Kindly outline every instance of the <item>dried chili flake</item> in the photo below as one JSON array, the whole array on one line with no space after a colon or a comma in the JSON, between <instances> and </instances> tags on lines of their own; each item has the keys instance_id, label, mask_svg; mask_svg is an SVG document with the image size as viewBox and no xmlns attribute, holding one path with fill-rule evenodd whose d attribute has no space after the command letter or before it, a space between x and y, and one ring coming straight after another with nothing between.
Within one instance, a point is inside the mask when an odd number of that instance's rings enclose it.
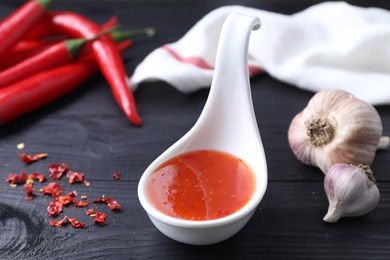
<instances>
[{"instance_id":1,"label":"dried chili flake","mask_svg":"<svg viewBox=\"0 0 390 260\"><path fill-rule=\"evenodd\" d=\"M89 202L87 201L78 201L75 199L73 200L74 206L79 207L85 207L89 205Z\"/></svg>"},{"instance_id":2,"label":"dried chili flake","mask_svg":"<svg viewBox=\"0 0 390 260\"><path fill-rule=\"evenodd\" d=\"M26 163L24 164L29 164L36 161L46 157L49 155L46 153L42 153L33 155L25 154L27 153L22 153L18 155L22 162Z\"/></svg>"},{"instance_id":3,"label":"dried chili flake","mask_svg":"<svg viewBox=\"0 0 390 260\"><path fill-rule=\"evenodd\" d=\"M63 206L73 203L75 207L87 207L89 204L85 195L81 196L81 200L77 202L76 198L78 195L76 191L72 191L64 196L60 196L63 192L61 184L54 182L39 190L43 195L50 194L54 199L47 205L48 217L57 217L63 210ZM6 181L11 183L10 186L13 187L20 183L24 183L25 191L28 197L25 200L33 200L34 196L33 192L35 189L33 185L35 180L43 183L46 179L45 175L35 172L27 175L23 170L20 175L15 173L10 173ZM61 178L63 174L66 174L70 184L83 182L87 186L91 185L88 181L84 179L84 173L81 173L69 170L69 166L63 163L64 164L53 164L49 165L50 174L49 177L57 180ZM65 217L59 220L50 220L50 226L61 227L68 222L75 228L82 228L86 227L86 224L82 223L76 219L65 216ZM93 208L86 210L86 214L94 218L94 223L105 225L107 214L100 212L95 212ZM101 198L93 201L95 203L106 203L111 210L117 210L121 209L121 205L115 200L104 195ZM32 155L21 153L20 158L24 163L28 164L48 156L47 153ZM121 177L119 172L116 172L112 175L115 180L119 180Z\"/></svg>"},{"instance_id":4,"label":"dried chili flake","mask_svg":"<svg viewBox=\"0 0 390 260\"><path fill-rule=\"evenodd\" d=\"M44 182L46 179L47 178L43 175L37 172L34 172L32 173L28 176L27 181L29 180L33 180L35 179L39 181L40 182Z\"/></svg>"},{"instance_id":5,"label":"dried chili flake","mask_svg":"<svg viewBox=\"0 0 390 260\"><path fill-rule=\"evenodd\" d=\"M77 197L78 195L76 191L71 191L73 192L70 192L66 195L72 197Z\"/></svg>"},{"instance_id":6,"label":"dried chili flake","mask_svg":"<svg viewBox=\"0 0 390 260\"><path fill-rule=\"evenodd\" d=\"M99 224L101 225L105 225L105 223L107 215L105 213L97 212L95 214L94 222Z\"/></svg>"},{"instance_id":7,"label":"dried chili flake","mask_svg":"<svg viewBox=\"0 0 390 260\"><path fill-rule=\"evenodd\" d=\"M56 200L55 200L50 202L47 208L48 214L49 212L49 217L54 217L58 215L58 214L62 212L63 208L63 205L60 201Z\"/></svg>"},{"instance_id":8,"label":"dried chili flake","mask_svg":"<svg viewBox=\"0 0 390 260\"><path fill-rule=\"evenodd\" d=\"M66 216L64 218L58 221L54 220L50 221L50 225L57 227L61 227L67 222L69 222L73 227L78 228L82 228L86 227L86 224L79 222L78 220L74 218L70 218Z\"/></svg>"},{"instance_id":9,"label":"dried chili flake","mask_svg":"<svg viewBox=\"0 0 390 260\"><path fill-rule=\"evenodd\" d=\"M68 219L68 218L66 215L64 218L58 221L54 220L52 220L49 222L51 226L60 227L62 227L66 222Z\"/></svg>"},{"instance_id":10,"label":"dried chili flake","mask_svg":"<svg viewBox=\"0 0 390 260\"><path fill-rule=\"evenodd\" d=\"M33 183L26 183L25 185L24 183L25 191L28 196L26 199L27 200L33 200L34 198L33 191L35 190L33 186Z\"/></svg>"},{"instance_id":11,"label":"dried chili flake","mask_svg":"<svg viewBox=\"0 0 390 260\"><path fill-rule=\"evenodd\" d=\"M15 173L11 173L9 174L7 180L6 178L6 182L11 182L12 187L18 183L25 183L27 179L27 176L25 172L23 170L20 175L19 175Z\"/></svg>"},{"instance_id":12,"label":"dried chili flake","mask_svg":"<svg viewBox=\"0 0 390 260\"><path fill-rule=\"evenodd\" d=\"M68 179L70 184L83 182L84 175L83 173L79 173L71 170L68 170L66 174L66 175Z\"/></svg>"},{"instance_id":13,"label":"dried chili flake","mask_svg":"<svg viewBox=\"0 0 390 260\"><path fill-rule=\"evenodd\" d=\"M114 178L112 179L119 180L120 180L121 176L119 172L115 172L116 173L113 173L112 177Z\"/></svg>"},{"instance_id":14,"label":"dried chili flake","mask_svg":"<svg viewBox=\"0 0 390 260\"><path fill-rule=\"evenodd\" d=\"M64 196L60 196L58 197L58 201L62 203L64 205L68 205L69 203L73 203L74 201L74 197L72 197L68 195Z\"/></svg>"},{"instance_id":15,"label":"dried chili flake","mask_svg":"<svg viewBox=\"0 0 390 260\"><path fill-rule=\"evenodd\" d=\"M86 227L86 224L79 222L77 219L73 218L68 218L68 222L71 223L72 226L76 228L82 228Z\"/></svg>"},{"instance_id":16,"label":"dried chili flake","mask_svg":"<svg viewBox=\"0 0 390 260\"><path fill-rule=\"evenodd\" d=\"M121 205L115 200L111 199L113 198L102 196L102 198L92 201L95 203L106 203L111 210L117 210L121 209Z\"/></svg>"},{"instance_id":17,"label":"dried chili flake","mask_svg":"<svg viewBox=\"0 0 390 260\"><path fill-rule=\"evenodd\" d=\"M56 198L61 195L63 191L62 190L62 185L58 183L54 182L53 182L51 183L50 183L45 187L40 190L43 195L50 194L51 194L53 198Z\"/></svg>"},{"instance_id":18,"label":"dried chili flake","mask_svg":"<svg viewBox=\"0 0 390 260\"><path fill-rule=\"evenodd\" d=\"M59 180L66 171L68 170L69 166L63 163L61 164L50 164L48 168L49 168L50 173L49 178L53 178L55 180Z\"/></svg>"},{"instance_id":19,"label":"dried chili flake","mask_svg":"<svg viewBox=\"0 0 390 260\"><path fill-rule=\"evenodd\" d=\"M106 202L108 206L111 210L118 210L122 207L121 206L117 201L112 199L113 198L106 198Z\"/></svg>"}]
</instances>

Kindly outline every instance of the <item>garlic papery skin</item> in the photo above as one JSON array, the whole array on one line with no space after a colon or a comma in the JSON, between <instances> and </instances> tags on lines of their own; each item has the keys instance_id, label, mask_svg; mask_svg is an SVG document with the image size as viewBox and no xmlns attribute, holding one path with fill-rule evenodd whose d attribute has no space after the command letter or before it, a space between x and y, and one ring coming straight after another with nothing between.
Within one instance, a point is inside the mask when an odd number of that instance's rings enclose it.
<instances>
[{"instance_id":1,"label":"garlic papery skin","mask_svg":"<svg viewBox=\"0 0 390 260\"><path fill-rule=\"evenodd\" d=\"M323 90L314 95L305 108L293 118L288 131L288 142L293 152L297 159L306 164L316 166L326 173L331 166L337 163L364 164L371 165L374 159L378 145L382 135L382 124L380 116L373 106L355 97L349 93L342 90L334 89Z\"/></svg>"},{"instance_id":2,"label":"garlic papery skin","mask_svg":"<svg viewBox=\"0 0 390 260\"><path fill-rule=\"evenodd\" d=\"M325 176L324 183L324 187L329 203L328 211L323 220L330 223L335 223L342 217L354 217L363 215L373 210L378 205L380 194L372 172L368 165L363 165L356 166L348 164L340 163L331 167Z\"/></svg>"}]
</instances>

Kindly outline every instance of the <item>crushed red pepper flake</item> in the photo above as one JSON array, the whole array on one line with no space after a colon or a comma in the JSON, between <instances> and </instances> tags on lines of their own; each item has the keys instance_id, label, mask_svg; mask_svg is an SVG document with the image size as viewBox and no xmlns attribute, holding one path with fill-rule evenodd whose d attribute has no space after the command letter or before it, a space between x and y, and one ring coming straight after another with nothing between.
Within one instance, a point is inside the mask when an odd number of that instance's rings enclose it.
<instances>
[{"instance_id":1,"label":"crushed red pepper flake","mask_svg":"<svg viewBox=\"0 0 390 260\"><path fill-rule=\"evenodd\" d=\"M86 227L86 224L82 223L76 219L74 218L70 218L66 216L65 217L58 221L56 220L52 220L49 222L51 226L60 227L61 227L66 223L68 222L69 223L74 227L77 228L82 228Z\"/></svg>"},{"instance_id":2,"label":"crushed red pepper flake","mask_svg":"<svg viewBox=\"0 0 390 260\"><path fill-rule=\"evenodd\" d=\"M54 182L50 183L45 187L40 190L43 195L50 194L51 194L53 198L57 198L58 197L62 194L63 190L62 189L62 185L58 183Z\"/></svg>"},{"instance_id":3,"label":"crushed red pepper flake","mask_svg":"<svg viewBox=\"0 0 390 260\"><path fill-rule=\"evenodd\" d=\"M32 155L31 155L24 153L20 153L19 156L20 160L26 164L29 164L44 158L48 156L48 153L43 153Z\"/></svg>"},{"instance_id":4,"label":"crushed red pepper flake","mask_svg":"<svg viewBox=\"0 0 390 260\"><path fill-rule=\"evenodd\" d=\"M70 192L66 195L72 197L77 197L78 195L76 191L71 191L73 192Z\"/></svg>"},{"instance_id":5,"label":"crushed red pepper flake","mask_svg":"<svg viewBox=\"0 0 390 260\"><path fill-rule=\"evenodd\" d=\"M63 208L63 204L59 201L58 200L54 200L50 202L47 208L47 210L49 214L48 216L50 217L54 217L58 215L58 214L62 212Z\"/></svg>"},{"instance_id":6,"label":"crushed red pepper flake","mask_svg":"<svg viewBox=\"0 0 390 260\"><path fill-rule=\"evenodd\" d=\"M101 225L105 225L105 221L106 221L107 214L100 212L96 212L94 218L94 223L97 223Z\"/></svg>"},{"instance_id":7,"label":"crushed red pepper flake","mask_svg":"<svg viewBox=\"0 0 390 260\"><path fill-rule=\"evenodd\" d=\"M67 177L70 184L76 183L80 183L83 182L85 173L80 173L70 170L68 170L66 174Z\"/></svg>"},{"instance_id":8,"label":"crushed red pepper flake","mask_svg":"<svg viewBox=\"0 0 390 260\"><path fill-rule=\"evenodd\" d=\"M32 172L34 173L31 173L28 177L26 181L33 180L35 179L39 181L37 182L44 182L46 179L47 178L43 175L37 172Z\"/></svg>"},{"instance_id":9,"label":"crushed red pepper flake","mask_svg":"<svg viewBox=\"0 0 390 260\"><path fill-rule=\"evenodd\" d=\"M27 183L25 184L24 185L26 194L29 196L25 198L27 199L25 200L33 200L34 198L33 191L36 189L33 187L33 183Z\"/></svg>"},{"instance_id":10,"label":"crushed red pepper flake","mask_svg":"<svg viewBox=\"0 0 390 260\"><path fill-rule=\"evenodd\" d=\"M121 176L119 172L115 172L116 173L113 173L112 177L114 178L112 179L119 180L120 180Z\"/></svg>"},{"instance_id":11,"label":"crushed red pepper flake","mask_svg":"<svg viewBox=\"0 0 390 260\"><path fill-rule=\"evenodd\" d=\"M103 194L102 198L94 200L93 202L96 203L106 203L111 210L117 210L121 209L121 205L115 200L111 199L113 198L107 197L106 198Z\"/></svg>"},{"instance_id":12,"label":"crushed red pepper flake","mask_svg":"<svg viewBox=\"0 0 390 260\"><path fill-rule=\"evenodd\" d=\"M68 218L68 221L73 227L78 228L82 228L86 227L86 224L79 222L77 219L73 218Z\"/></svg>"},{"instance_id":13,"label":"crushed red pepper flake","mask_svg":"<svg viewBox=\"0 0 390 260\"><path fill-rule=\"evenodd\" d=\"M63 205L67 205L71 203L73 203L74 199L75 198L68 195L65 196L60 196L58 197L58 201L62 203Z\"/></svg>"},{"instance_id":14,"label":"crushed red pepper flake","mask_svg":"<svg viewBox=\"0 0 390 260\"><path fill-rule=\"evenodd\" d=\"M89 205L89 202L87 201L78 201L75 199L73 199L74 206L79 207L85 207Z\"/></svg>"},{"instance_id":15,"label":"crushed red pepper flake","mask_svg":"<svg viewBox=\"0 0 390 260\"><path fill-rule=\"evenodd\" d=\"M12 186L16 186L16 184L25 183L27 179L27 176L25 172L26 171L22 171L20 175L19 175L15 173L10 173L7 178L6 181L7 182L11 182L11 184Z\"/></svg>"},{"instance_id":16,"label":"crushed red pepper flake","mask_svg":"<svg viewBox=\"0 0 390 260\"><path fill-rule=\"evenodd\" d=\"M59 221L53 220L52 220L48 223L52 226L59 227L61 227L67 222L68 218L69 217L65 216L60 220Z\"/></svg>"},{"instance_id":17,"label":"crushed red pepper flake","mask_svg":"<svg viewBox=\"0 0 390 260\"><path fill-rule=\"evenodd\" d=\"M54 182L39 190L43 195L52 194L53 200L48 204L47 209L49 217L57 217L63 210L63 206L73 203L75 207L84 207L88 206L87 196L84 195L80 197L83 201L77 201L76 198L78 196L76 191L72 191L64 196L60 196L63 192L61 184ZM33 172L29 176L23 170L20 175L14 173L10 173L6 181L11 183L10 186L15 187L19 184L24 183L25 191L27 195L26 200L33 200L35 196L34 196L33 192L35 189L33 185L35 180L42 182L46 181L46 176L37 172ZM82 182L87 186L91 184L86 180L84 180L84 173L80 173L69 170L69 166L63 163L61 164L53 164L49 165L50 177L56 180L60 179L65 172L70 184ZM82 223L75 218L70 218L66 216L60 220L52 220L49 222L51 226L60 227L69 222L74 228L82 228L86 227L86 224ZM95 212L93 208L86 210L86 214L94 218L94 222L104 226L108 214L100 212ZM93 201L95 203L106 203L111 210L118 210L122 207L118 202L104 195L101 198ZM44 153L33 155L29 155L25 153L21 153L19 156L24 163L29 164L48 156L48 154ZM117 171L113 175L114 179L119 180L121 176Z\"/></svg>"},{"instance_id":18,"label":"crushed red pepper flake","mask_svg":"<svg viewBox=\"0 0 390 260\"><path fill-rule=\"evenodd\" d=\"M70 167L66 164L62 163L63 164L50 164L48 168L49 168L50 173L49 178L53 178L55 180L59 180L62 176L69 168Z\"/></svg>"}]
</instances>

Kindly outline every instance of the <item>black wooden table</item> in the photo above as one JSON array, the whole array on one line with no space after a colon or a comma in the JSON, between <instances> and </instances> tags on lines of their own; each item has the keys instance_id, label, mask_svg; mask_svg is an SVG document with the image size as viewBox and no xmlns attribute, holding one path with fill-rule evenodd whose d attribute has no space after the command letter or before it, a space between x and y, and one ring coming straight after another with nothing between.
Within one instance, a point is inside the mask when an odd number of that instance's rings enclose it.
<instances>
[{"instance_id":1,"label":"black wooden table","mask_svg":"<svg viewBox=\"0 0 390 260\"><path fill-rule=\"evenodd\" d=\"M287 130L292 117L304 107L313 94L283 83L264 74L251 79L254 106L267 158L269 174L268 188L264 198L252 219L238 234L224 242L210 246L190 246L173 241L164 236L152 225L137 199L137 186L139 178L147 166L162 152L191 128L200 114L208 94L207 89L184 95L163 82L143 84L135 93L139 111L145 123L139 128L133 126L124 116L113 99L110 89L101 74L94 76L76 90L52 103L11 123L0 127L0 259L131 259L144 258L167 259L204 259L208 258L255 259L390 259L390 151L379 151L372 167L378 181L381 197L378 207L371 213L362 217L341 219L337 224L328 224L322 221L329 205L323 189L323 174L316 168L303 165L297 161L291 152L287 142ZM129 75L145 56L160 45L177 40L197 21L216 7L234 3L288 14L299 11L317 1L166 1L101 1L64 0L55 2L54 8L79 12L99 23L103 22L113 15L117 15L123 28L155 27L158 33L154 39L138 39L133 46L123 54ZM86 195L89 201L105 195L115 199L123 206L120 212L112 212L103 204L91 204L91 208L108 213L106 226L95 225L90 217L85 214L86 208L65 207L60 216L74 217L88 225L83 229L75 229L69 225L59 228L50 226L46 208L52 198L40 194L39 189L51 182L35 183L35 199L27 202L23 186L12 188L5 181L9 173L25 171L29 174L35 171L48 175L48 165L53 163L67 163L73 171L83 172L90 185L80 184L68 184L66 178L60 180L65 193L76 190L79 196ZM49 153L47 158L26 166L17 157L22 151L29 154ZM383 120L385 135L390 135L390 106L378 106L378 110ZM2 0L0 11L1 18L17 7L22 1ZM390 4L383 1L350 1L357 5L365 6L372 5L390 9ZM114 172L119 172L123 178L116 180L111 177ZM23 150L16 149L19 143L26 144Z\"/></svg>"}]
</instances>

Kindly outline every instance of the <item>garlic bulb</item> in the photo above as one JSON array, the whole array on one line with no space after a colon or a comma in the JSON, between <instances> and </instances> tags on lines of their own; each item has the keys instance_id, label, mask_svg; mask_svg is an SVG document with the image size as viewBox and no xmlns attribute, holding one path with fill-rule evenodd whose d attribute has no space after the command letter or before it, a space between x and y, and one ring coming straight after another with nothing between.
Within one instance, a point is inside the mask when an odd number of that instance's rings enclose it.
<instances>
[{"instance_id":1,"label":"garlic bulb","mask_svg":"<svg viewBox=\"0 0 390 260\"><path fill-rule=\"evenodd\" d=\"M288 140L291 148L296 157L302 162L309 165L318 166L325 174L332 165L338 163L346 163L357 164L361 163L369 165L373 162L375 155L382 133L382 123L379 115L373 106L365 102L342 90L332 89L317 92L309 102L306 108L295 116L290 125L288 132Z\"/></svg>"},{"instance_id":2,"label":"garlic bulb","mask_svg":"<svg viewBox=\"0 0 390 260\"><path fill-rule=\"evenodd\" d=\"M331 223L337 222L342 217L354 217L363 215L373 210L377 205L379 201L380 195L375 179L371 170L367 165L354 166L349 164L340 163L331 167L327 173L324 180L324 188L329 201L329 206L328 211L324 219L324 221Z\"/></svg>"}]
</instances>

